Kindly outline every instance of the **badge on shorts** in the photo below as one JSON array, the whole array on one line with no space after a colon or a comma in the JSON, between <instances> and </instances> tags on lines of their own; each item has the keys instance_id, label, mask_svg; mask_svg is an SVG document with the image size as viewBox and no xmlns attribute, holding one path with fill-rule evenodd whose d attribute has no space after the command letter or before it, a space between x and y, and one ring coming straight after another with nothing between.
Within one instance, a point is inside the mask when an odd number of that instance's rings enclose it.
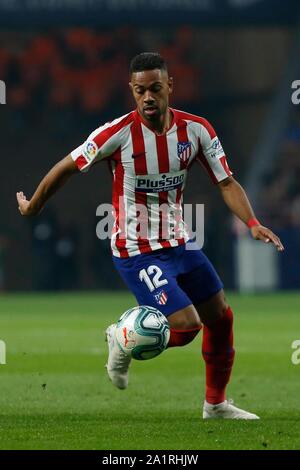
<instances>
[{"instance_id":1,"label":"badge on shorts","mask_svg":"<svg viewBox=\"0 0 300 470\"><path fill-rule=\"evenodd\" d=\"M159 305L165 305L167 303L168 297L165 291L163 290L156 294L154 295L155 299Z\"/></svg>"}]
</instances>

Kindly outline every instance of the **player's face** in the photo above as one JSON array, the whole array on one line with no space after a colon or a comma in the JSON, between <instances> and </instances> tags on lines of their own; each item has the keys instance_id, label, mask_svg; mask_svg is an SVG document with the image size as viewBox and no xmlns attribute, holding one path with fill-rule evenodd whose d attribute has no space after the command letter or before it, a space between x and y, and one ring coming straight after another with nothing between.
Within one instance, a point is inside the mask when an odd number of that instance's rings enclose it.
<instances>
[{"instance_id":1,"label":"player's face","mask_svg":"<svg viewBox=\"0 0 300 470\"><path fill-rule=\"evenodd\" d=\"M169 95L172 91L173 79L168 77L168 73L164 70L154 69L155 70L150 70L132 73L131 80L129 84L136 102L139 113L149 122L157 122L161 120L161 117L165 115L169 104Z\"/></svg>"}]
</instances>

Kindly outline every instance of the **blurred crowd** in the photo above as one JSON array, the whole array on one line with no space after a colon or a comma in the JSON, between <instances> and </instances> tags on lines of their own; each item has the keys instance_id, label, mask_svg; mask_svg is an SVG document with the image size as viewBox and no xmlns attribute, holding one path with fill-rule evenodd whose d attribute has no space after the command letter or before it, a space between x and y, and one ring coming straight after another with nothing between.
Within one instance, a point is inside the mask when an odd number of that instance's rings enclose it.
<instances>
[{"instance_id":1,"label":"blurred crowd","mask_svg":"<svg viewBox=\"0 0 300 470\"><path fill-rule=\"evenodd\" d=\"M285 227L300 227L300 130L300 112L297 110L291 120L291 122L285 134L280 151L280 155L278 159L265 177L263 189L260 198L260 209L270 225L280 228Z\"/></svg>"},{"instance_id":2,"label":"blurred crowd","mask_svg":"<svg viewBox=\"0 0 300 470\"><path fill-rule=\"evenodd\" d=\"M129 62L134 55L144 50L155 50L161 52L168 62L172 75L178 79L174 99L177 106L190 104L192 107L199 98L199 70L193 53L194 33L193 28L185 27L173 30L168 35L164 30L164 41L159 41L159 32L155 41L147 35L147 30L142 30L132 27L121 27L116 29L98 31L84 28L75 28L36 33L23 33L19 35L0 32L0 78L8 84L7 101L12 108L19 112L18 118L23 115L28 119L40 114L41 109L47 109L49 113L60 113L63 119L71 114L78 119L77 111L86 119L90 116L111 117L111 109L117 115L122 114L133 106L128 87L128 74Z\"/></svg>"},{"instance_id":3,"label":"blurred crowd","mask_svg":"<svg viewBox=\"0 0 300 470\"><path fill-rule=\"evenodd\" d=\"M31 246L30 255L30 260L32 280L32 289L37 291L60 290L74 290L79 289L82 282L82 266L81 259L82 239L80 235L79 224L74 222L66 224L59 222L58 218L55 211L48 207L44 209L38 218L34 218L29 221L30 229L30 242ZM87 273L90 287L108 289L117 289L123 287L123 283L115 270L111 261L110 243L107 240L103 241L93 236L90 243L86 254L87 258L86 262L88 269ZM91 227L95 221L91 220Z\"/></svg>"},{"instance_id":4,"label":"blurred crowd","mask_svg":"<svg viewBox=\"0 0 300 470\"><path fill-rule=\"evenodd\" d=\"M265 224L273 228L280 237L286 248L284 256L278 257L280 287L285 289L296 288L300 289L300 272L299 268L300 250L300 142L300 113L297 109L293 116L286 132L281 146L279 158L275 161L273 166L265 177L263 188L261 192L259 203L261 216Z\"/></svg>"}]
</instances>

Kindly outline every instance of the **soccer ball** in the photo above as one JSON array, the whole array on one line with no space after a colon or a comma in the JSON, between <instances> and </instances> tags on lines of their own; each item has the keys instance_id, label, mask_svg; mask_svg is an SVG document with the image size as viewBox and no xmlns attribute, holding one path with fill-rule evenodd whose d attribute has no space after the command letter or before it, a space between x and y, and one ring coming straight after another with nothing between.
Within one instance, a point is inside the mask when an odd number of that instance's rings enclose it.
<instances>
[{"instance_id":1,"label":"soccer ball","mask_svg":"<svg viewBox=\"0 0 300 470\"><path fill-rule=\"evenodd\" d=\"M116 333L116 339L122 351L133 358L139 360L143 360L150 359L158 355L165 350L169 340L170 334L169 324L167 319L160 311L153 307L144 305L132 308L126 311L120 318L117 324Z\"/></svg>"}]
</instances>

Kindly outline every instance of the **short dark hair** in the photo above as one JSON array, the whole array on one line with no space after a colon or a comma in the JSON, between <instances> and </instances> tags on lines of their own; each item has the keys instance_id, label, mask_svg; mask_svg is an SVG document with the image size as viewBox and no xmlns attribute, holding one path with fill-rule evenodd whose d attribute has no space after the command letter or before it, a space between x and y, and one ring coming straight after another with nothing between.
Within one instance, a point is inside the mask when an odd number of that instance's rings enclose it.
<instances>
[{"instance_id":1,"label":"short dark hair","mask_svg":"<svg viewBox=\"0 0 300 470\"><path fill-rule=\"evenodd\" d=\"M155 52L144 52L135 56L131 61L129 70L131 75L132 73L139 72L147 70L152 70L157 69L167 71L167 65L164 59L159 53Z\"/></svg>"}]
</instances>

